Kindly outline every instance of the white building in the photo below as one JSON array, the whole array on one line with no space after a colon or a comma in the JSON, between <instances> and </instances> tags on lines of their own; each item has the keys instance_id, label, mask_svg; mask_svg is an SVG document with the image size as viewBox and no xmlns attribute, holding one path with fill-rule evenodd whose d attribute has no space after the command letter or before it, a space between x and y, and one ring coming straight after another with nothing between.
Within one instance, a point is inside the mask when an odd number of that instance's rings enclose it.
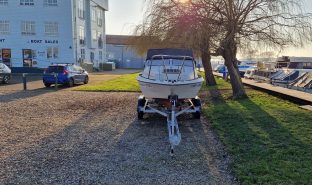
<instances>
[{"instance_id":1,"label":"white building","mask_svg":"<svg viewBox=\"0 0 312 185\"><path fill-rule=\"evenodd\" d=\"M101 62L106 61L105 11L108 11L108 0L0 0L0 60L12 67L32 67L45 68L52 63L77 63L82 61L91 62L96 66Z\"/></svg>"}]
</instances>

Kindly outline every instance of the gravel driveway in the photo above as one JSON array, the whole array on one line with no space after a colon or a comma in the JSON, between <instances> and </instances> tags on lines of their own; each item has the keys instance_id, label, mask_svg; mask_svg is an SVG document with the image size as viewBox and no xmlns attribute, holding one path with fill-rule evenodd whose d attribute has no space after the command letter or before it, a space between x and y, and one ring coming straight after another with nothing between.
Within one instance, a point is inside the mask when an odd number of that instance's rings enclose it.
<instances>
[{"instance_id":1,"label":"gravel driveway","mask_svg":"<svg viewBox=\"0 0 312 185\"><path fill-rule=\"evenodd\" d=\"M179 122L182 135L182 142L176 149L176 154L174 158L169 157L169 149L166 119L156 115L148 115L143 122L136 119L136 102L139 94L133 93L91 93L66 91L62 90L57 92L51 91L5 93L0 96L0 184L133 184L237 184L228 169L228 158L215 136L211 131L208 123L204 120L193 120L190 115L182 117Z\"/></svg>"}]
</instances>

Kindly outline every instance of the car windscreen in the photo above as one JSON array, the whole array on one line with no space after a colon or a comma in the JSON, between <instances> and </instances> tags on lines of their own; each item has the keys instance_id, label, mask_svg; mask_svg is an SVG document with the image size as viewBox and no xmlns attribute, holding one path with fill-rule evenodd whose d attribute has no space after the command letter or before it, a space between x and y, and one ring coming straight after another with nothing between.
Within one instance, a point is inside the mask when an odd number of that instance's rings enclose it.
<instances>
[{"instance_id":1,"label":"car windscreen","mask_svg":"<svg viewBox=\"0 0 312 185\"><path fill-rule=\"evenodd\" d=\"M49 66L48 69L48 73L60 73L64 71L64 66Z\"/></svg>"}]
</instances>

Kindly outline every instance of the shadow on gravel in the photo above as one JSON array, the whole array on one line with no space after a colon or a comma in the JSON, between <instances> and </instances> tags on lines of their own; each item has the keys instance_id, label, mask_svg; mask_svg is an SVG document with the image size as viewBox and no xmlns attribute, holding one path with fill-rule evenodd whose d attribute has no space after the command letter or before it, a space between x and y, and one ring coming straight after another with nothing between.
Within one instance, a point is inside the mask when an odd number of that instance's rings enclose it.
<instances>
[{"instance_id":1,"label":"shadow on gravel","mask_svg":"<svg viewBox=\"0 0 312 185\"><path fill-rule=\"evenodd\" d=\"M8 103L16 100L25 99L33 97L42 95L48 93L56 92L55 90L42 88L42 89L31 90L25 91L14 91L11 93L7 93L3 95L0 95L0 103ZM53 101L53 98L50 98L52 99L48 101Z\"/></svg>"},{"instance_id":2,"label":"shadow on gravel","mask_svg":"<svg viewBox=\"0 0 312 185\"><path fill-rule=\"evenodd\" d=\"M36 147L27 149L26 151L6 159L0 163L0 169L2 169L0 175L0 183L9 184L125 184L233 184L230 176L226 175L228 167L219 161L224 157L218 148L214 139L204 121L192 119L189 115L184 116L179 119L182 138L182 142L176 149L176 154L173 158L169 156L169 147L166 123L166 119L155 115L149 115L142 122L135 119L135 111L130 115L112 112L111 118L104 115L103 110L96 108L81 117L78 122L73 122L57 134L42 140ZM103 120L99 122L93 120L98 116ZM128 121L123 121L126 117Z\"/></svg>"}]
</instances>

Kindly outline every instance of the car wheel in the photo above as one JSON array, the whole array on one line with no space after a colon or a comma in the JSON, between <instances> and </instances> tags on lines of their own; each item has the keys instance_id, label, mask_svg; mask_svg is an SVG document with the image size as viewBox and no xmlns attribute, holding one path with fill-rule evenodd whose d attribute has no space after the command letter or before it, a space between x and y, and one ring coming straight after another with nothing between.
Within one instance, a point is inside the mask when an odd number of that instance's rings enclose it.
<instances>
[{"instance_id":1,"label":"car wheel","mask_svg":"<svg viewBox=\"0 0 312 185\"><path fill-rule=\"evenodd\" d=\"M84 82L84 84L88 84L89 80L88 76L86 76Z\"/></svg>"},{"instance_id":2,"label":"car wheel","mask_svg":"<svg viewBox=\"0 0 312 185\"><path fill-rule=\"evenodd\" d=\"M45 87L49 88L51 85L52 84L46 83L44 83Z\"/></svg>"},{"instance_id":3,"label":"car wheel","mask_svg":"<svg viewBox=\"0 0 312 185\"><path fill-rule=\"evenodd\" d=\"M2 83L4 84L8 84L10 78L8 77L10 76L5 75L3 78Z\"/></svg>"},{"instance_id":4,"label":"car wheel","mask_svg":"<svg viewBox=\"0 0 312 185\"><path fill-rule=\"evenodd\" d=\"M73 87L74 85L74 80L71 78L70 77L68 84L69 87Z\"/></svg>"}]
</instances>

